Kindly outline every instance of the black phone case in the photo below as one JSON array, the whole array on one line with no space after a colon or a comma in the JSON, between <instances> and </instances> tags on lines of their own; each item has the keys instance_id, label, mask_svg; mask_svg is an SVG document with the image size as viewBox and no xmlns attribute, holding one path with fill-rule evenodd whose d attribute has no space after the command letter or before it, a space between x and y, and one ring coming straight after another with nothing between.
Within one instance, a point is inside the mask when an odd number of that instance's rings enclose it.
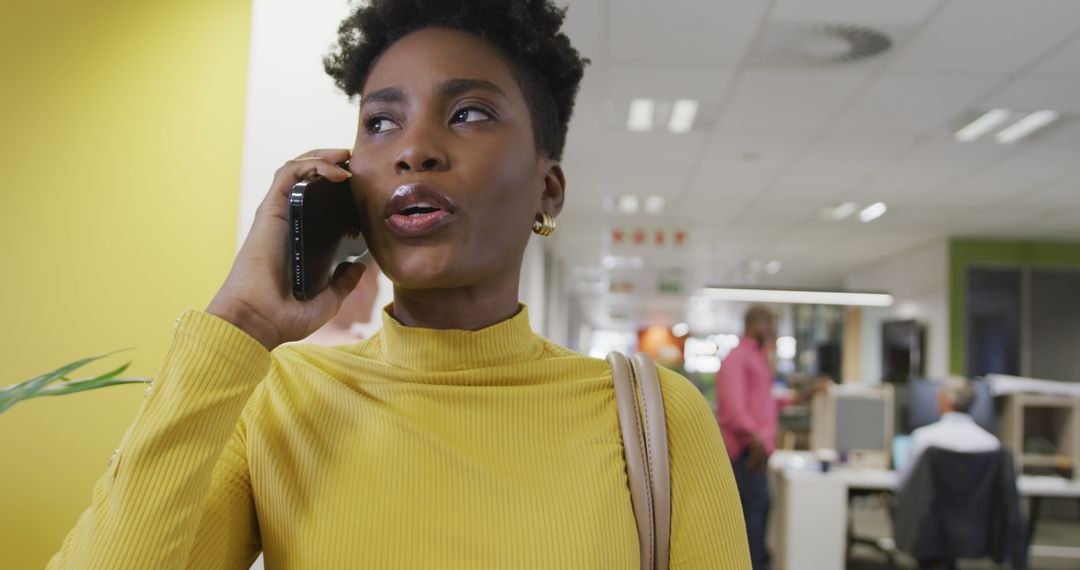
<instances>
[{"instance_id":1,"label":"black phone case","mask_svg":"<svg viewBox=\"0 0 1080 570\"><path fill-rule=\"evenodd\" d=\"M361 233L362 219L352 196L349 181L334 183L320 176L310 181L303 181L294 185L289 195L288 278L294 298L301 300L310 300L330 283L334 270L341 262L367 254L366 242ZM349 164L345 163L339 166L347 168Z\"/></svg>"}]
</instances>

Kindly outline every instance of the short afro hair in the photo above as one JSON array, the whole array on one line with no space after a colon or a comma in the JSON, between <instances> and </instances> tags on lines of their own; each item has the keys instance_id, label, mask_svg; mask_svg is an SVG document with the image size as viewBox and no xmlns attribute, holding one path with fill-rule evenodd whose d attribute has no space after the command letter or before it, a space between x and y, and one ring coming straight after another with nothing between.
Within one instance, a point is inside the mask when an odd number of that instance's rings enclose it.
<instances>
[{"instance_id":1,"label":"short afro hair","mask_svg":"<svg viewBox=\"0 0 1080 570\"><path fill-rule=\"evenodd\" d=\"M557 7L549 0L372 0L368 5L360 7L340 24L336 50L324 58L324 69L350 98L362 92L370 71L380 55L397 40L414 31L435 27L454 29L474 34L494 44L507 59L528 105L537 148L553 159L560 161L577 90L588 60L584 59L560 30L567 9Z\"/></svg>"}]
</instances>

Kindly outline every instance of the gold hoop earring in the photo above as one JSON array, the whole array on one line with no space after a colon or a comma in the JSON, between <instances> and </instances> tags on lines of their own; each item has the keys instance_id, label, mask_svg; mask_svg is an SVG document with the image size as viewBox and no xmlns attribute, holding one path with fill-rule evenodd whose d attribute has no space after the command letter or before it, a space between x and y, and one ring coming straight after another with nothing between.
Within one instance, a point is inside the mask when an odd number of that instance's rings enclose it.
<instances>
[{"instance_id":1,"label":"gold hoop earring","mask_svg":"<svg viewBox=\"0 0 1080 570\"><path fill-rule=\"evenodd\" d=\"M555 218L547 214L537 214L532 227L533 232L543 237L549 236L554 232L556 227Z\"/></svg>"}]
</instances>

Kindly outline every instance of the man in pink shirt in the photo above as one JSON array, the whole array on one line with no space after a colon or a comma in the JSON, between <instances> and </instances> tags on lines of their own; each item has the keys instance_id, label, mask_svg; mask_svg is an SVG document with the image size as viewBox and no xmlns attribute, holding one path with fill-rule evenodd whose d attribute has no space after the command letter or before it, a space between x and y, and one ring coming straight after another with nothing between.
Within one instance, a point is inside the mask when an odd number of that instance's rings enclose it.
<instances>
[{"instance_id":1,"label":"man in pink shirt","mask_svg":"<svg viewBox=\"0 0 1080 570\"><path fill-rule=\"evenodd\" d=\"M765 546L765 535L770 499L766 481L765 468L769 454L774 450L778 424L779 406L772 396L774 374L767 355L775 342L776 316L764 306L753 306L746 312L744 334L739 343L725 358L716 377L716 394L719 425L729 454L740 495L748 536L752 562L755 570L768 569L769 556Z\"/></svg>"}]
</instances>

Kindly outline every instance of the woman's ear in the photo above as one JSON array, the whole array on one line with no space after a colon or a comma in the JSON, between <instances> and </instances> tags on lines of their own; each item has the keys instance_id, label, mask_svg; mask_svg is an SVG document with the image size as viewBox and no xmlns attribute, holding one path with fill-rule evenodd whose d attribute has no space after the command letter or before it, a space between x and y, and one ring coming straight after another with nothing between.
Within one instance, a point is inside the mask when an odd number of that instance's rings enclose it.
<instances>
[{"instance_id":1,"label":"woman's ear","mask_svg":"<svg viewBox=\"0 0 1080 570\"><path fill-rule=\"evenodd\" d=\"M544 168L542 181L541 212L556 217L562 210L565 198L565 191L566 183L563 171L559 162L551 159L545 159L542 169Z\"/></svg>"}]
</instances>

